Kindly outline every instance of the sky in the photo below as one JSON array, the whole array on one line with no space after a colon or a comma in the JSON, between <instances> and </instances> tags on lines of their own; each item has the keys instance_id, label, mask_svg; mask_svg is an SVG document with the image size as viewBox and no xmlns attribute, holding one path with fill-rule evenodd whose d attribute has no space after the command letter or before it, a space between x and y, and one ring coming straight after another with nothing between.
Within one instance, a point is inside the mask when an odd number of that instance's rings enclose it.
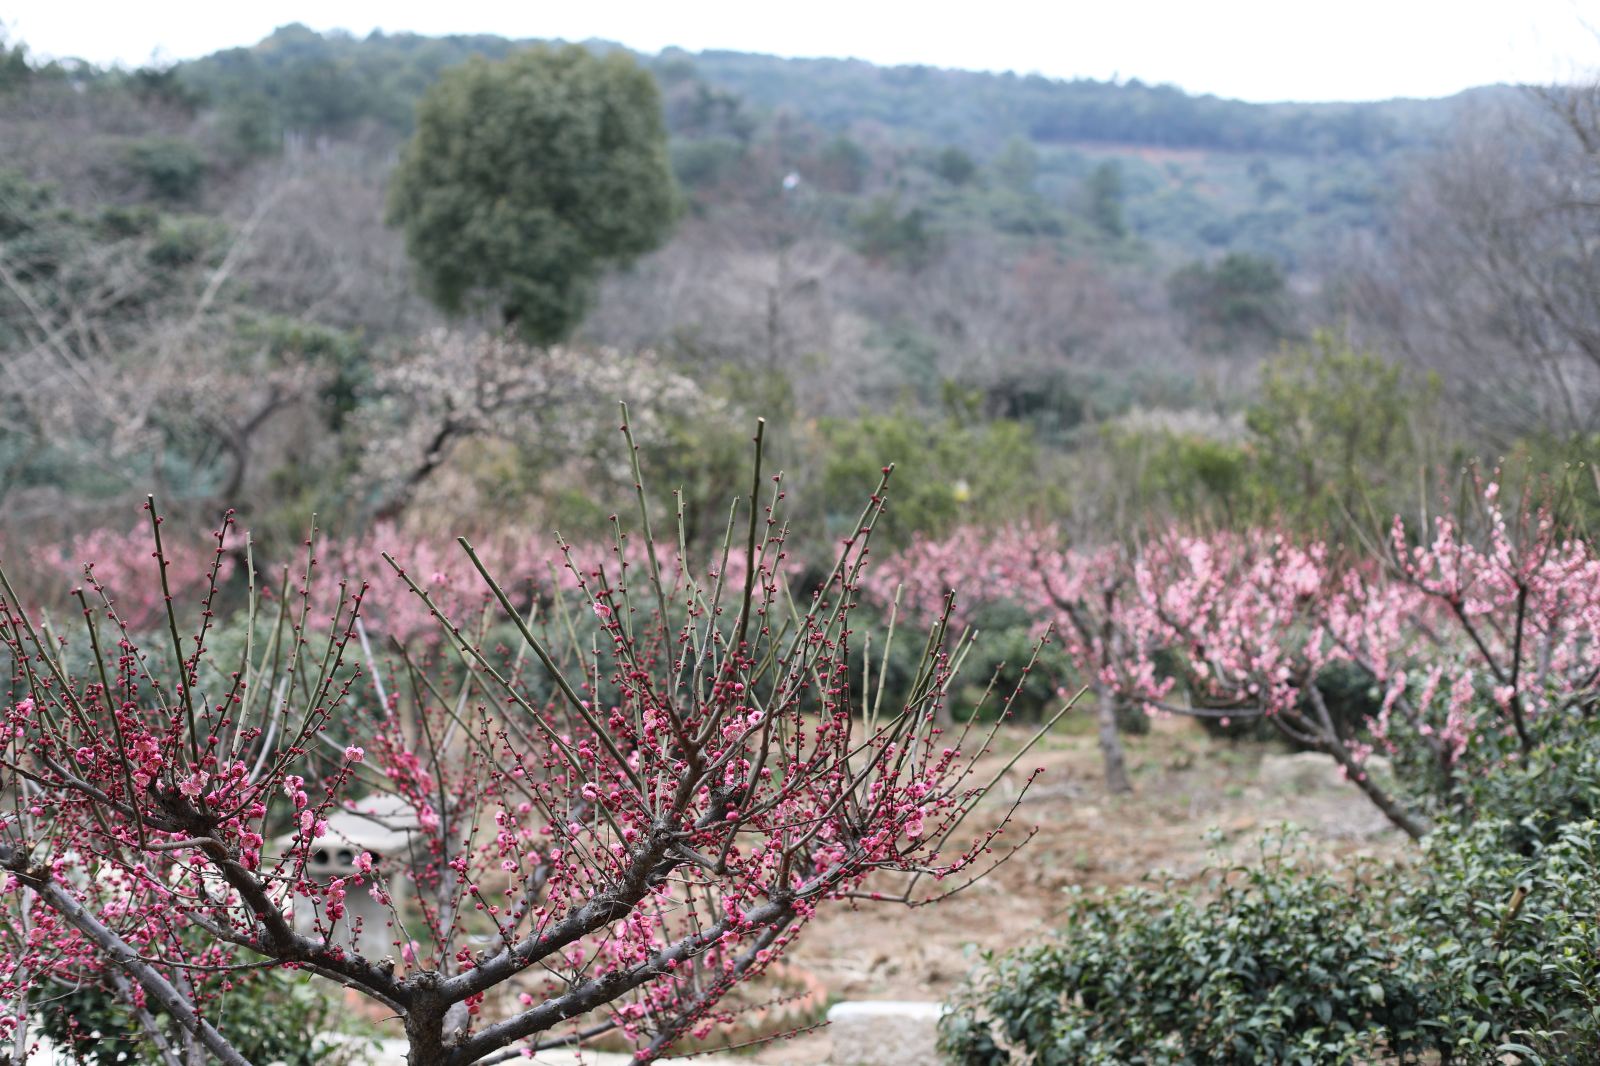
<instances>
[{"instance_id":1,"label":"sky","mask_svg":"<svg viewBox=\"0 0 1600 1066\"><path fill-rule=\"evenodd\" d=\"M10 36L40 55L130 65L195 57L221 48L252 44L286 22L354 32L493 33L511 37L614 40L639 51L729 49L792 56L854 57L882 64L911 64L1074 77L1137 79L1248 100L1374 100L1399 96L1434 97L1489 83L1567 81L1600 75L1600 0L964 0L549 0L273 0L243 3L212 0L10 0L0 11Z\"/></svg>"}]
</instances>

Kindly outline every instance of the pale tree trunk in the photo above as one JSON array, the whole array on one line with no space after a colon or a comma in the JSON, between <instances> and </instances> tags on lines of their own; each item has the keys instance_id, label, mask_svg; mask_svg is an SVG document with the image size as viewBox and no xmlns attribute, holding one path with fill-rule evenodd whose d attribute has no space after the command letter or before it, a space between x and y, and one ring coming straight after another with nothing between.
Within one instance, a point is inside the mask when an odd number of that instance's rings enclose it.
<instances>
[{"instance_id":1,"label":"pale tree trunk","mask_svg":"<svg viewBox=\"0 0 1600 1066\"><path fill-rule=\"evenodd\" d=\"M1133 791L1127 772L1125 755L1119 732L1116 713L1116 698L1110 686L1101 681L1095 687L1097 705L1096 714L1099 747L1102 753L1107 790L1114 794L1125 794Z\"/></svg>"},{"instance_id":2,"label":"pale tree trunk","mask_svg":"<svg viewBox=\"0 0 1600 1066\"><path fill-rule=\"evenodd\" d=\"M2 1061L25 1064L28 1058L29 1036L30 976L25 968L19 968L13 977L17 988L17 1025L15 1031L11 1058ZM32 929L31 914L34 893L31 888L23 887L20 892L21 904L18 930L23 941L27 942Z\"/></svg>"}]
</instances>

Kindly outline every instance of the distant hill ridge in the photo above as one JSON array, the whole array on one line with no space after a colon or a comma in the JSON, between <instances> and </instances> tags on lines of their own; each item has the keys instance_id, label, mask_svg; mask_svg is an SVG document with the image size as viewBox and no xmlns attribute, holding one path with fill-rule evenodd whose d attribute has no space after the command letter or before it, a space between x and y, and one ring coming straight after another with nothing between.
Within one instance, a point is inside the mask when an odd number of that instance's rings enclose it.
<instances>
[{"instance_id":1,"label":"distant hill ridge","mask_svg":"<svg viewBox=\"0 0 1600 1066\"><path fill-rule=\"evenodd\" d=\"M1511 91L1497 86L1439 100L1402 100L1371 103L1260 104L1187 93L1173 86L953 70L924 66L879 66L857 59L790 59L742 52L669 50L639 58L664 81L693 78L736 95L759 110L787 110L835 133L869 124L927 143L952 145L989 156L1013 137L1042 144L1093 143L1313 155L1342 154L1376 158L1426 138L1449 120L1463 100ZM491 35L321 34L297 24L282 27L254 46L224 50L178 66L179 78L217 103L253 107L264 121L306 132L334 132L364 118L403 133L409 129L413 102L440 71L477 54L495 58L532 43ZM601 49L622 47L611 42L589 41L586 46Z\"/></svg>"}]
</instances>

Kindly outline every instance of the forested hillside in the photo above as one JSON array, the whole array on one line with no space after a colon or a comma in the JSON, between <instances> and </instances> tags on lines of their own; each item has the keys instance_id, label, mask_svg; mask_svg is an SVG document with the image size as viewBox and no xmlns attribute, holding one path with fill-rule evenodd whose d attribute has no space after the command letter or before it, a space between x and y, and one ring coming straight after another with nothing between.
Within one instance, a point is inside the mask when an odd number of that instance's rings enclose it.
<instances>
[{"instance_id":1,"label":"forested hillside","mask_svg":"<svg viewBox=\"0 0 1600 1066\"><path fill-rule=\"evenodd\" d=\"M422 297L397 229L385 221L390 176L424 90L472 56L507 57L523 44L496 37L346 36L287 26L260 42L161 70L103 71L67 63L30 63L21 44L8 49L0 130L6 151L3 233L9 273L0 318L13 365L35 367L32 388L15 388L2 444L8 497L22 515L119 500L152 478L199 505L250 494L288 521L319 500L351 522L426 516L428 500L540 511L604 467L601 444L573 413L623 380L679 402L655 404L660 455L694 486L717 486L746 416L760 409L801 452L831 444L806 473L836 521L845 521L847 486L885 450L912 457L906 529L947 525L970 513L1020 514L1072 506L1089 522L1150 504L1240 514L1280 509L1305 470L1318 434L1337 433L1337 404L1294 413L1295 388L1351 389L1369 360L1396 376L1376 397L1415 426L1481 401L1492 444L1412 429L1399 448L1354 440L1342 464L1394 470L1467 452L1593 430L1545 364L1495 357L1498 328L1458 333L1416 321L1467 290L1438 272L1471 263L1438 243L1492 176L1495 139L1558 137L1562 118L1525 90L1483 90L1450 100L1348 105L1253 105L1149 86L719 53L639 56L658 86L681 210L666 246L601 281L567 351L524 356L435 332L451 323ZM526 371L542 384L489 400L460 395L464 359L480 386ZM1495 374L1430 374L1485 358ZM1516 157L1537 183L1536 147ZM1507 322L1485 292L1484 321ZM1403 254L1428 267L1399 276ZM65 418L83 437L47 430Z\"/></svg>"},{"instance_id":2,"label":"forested hillside","mask_svg":"<svg viewBox=\"0 0 1600 1066\"><path fill-rule=\"evenodd\" d=\"M1208 248L1244 249L1290 259L1312 254L1345 229L1373 225L1378 185L1406 150L1424 146L1446 126L1463 100L1336 105L1259 105L1189 94L1169 86L974 73L922 67L881 68L855 60L789 60L741 53L668 51L645 59L669 93L669 109L681 170L690 184L703 183L737 154L743 141L778 120L803 127L787 135L836 137L816 164L825 180L858 188L872 165L894 169L902 187L919 168L959 177L968 163L994 169L1003 181L1026 182L1052 205L1080 199L1092 174L1109 159L1123 169L1120 191L1133 234L1198 254ZM343 136L368 123L396 136L410 131L414 101L440 70L473 56L502 57L519 43L491 36L425 38L412 35L325 36L291 25L252 48L231 49L181 66L177 79L219 109L244 144L263 148L284 135ZM1068 223L986 205L994 226L1061 228Z\"/></svg>"},{"instance_id":3,"label":"forested hillside","mask_svg":"<svg viewBox=\"0 0 1600 1066\"><path fill-rule=\"evenodd\" d=\"M989 74L918 66L884 67L849 59L792 59L725 51L694 53L672 49L643 59L667 81L698 76L712 86L732 92L761 111L786 110L837 132L864 122L886 126L905 136L991 153L1015 135L1042 142L1100 142L1186 148L1314 154L1348 152L1372 157L1415 142L1440 126L1451 106L1447 100L1426 104L1250 104L1139 82L1062 81L1037 75ZM289 25L254 47L230 49L180 66L182 79L219 101L255 99L287 127L329 132L366 117L403 132L411 126L410 105L438 72L475 54L497 59L525 43L487 35L436 37L375 33L365 38L323 34ZM587 42L594 49L620 48L606 42Z\"/></svg>"}]
</instances>

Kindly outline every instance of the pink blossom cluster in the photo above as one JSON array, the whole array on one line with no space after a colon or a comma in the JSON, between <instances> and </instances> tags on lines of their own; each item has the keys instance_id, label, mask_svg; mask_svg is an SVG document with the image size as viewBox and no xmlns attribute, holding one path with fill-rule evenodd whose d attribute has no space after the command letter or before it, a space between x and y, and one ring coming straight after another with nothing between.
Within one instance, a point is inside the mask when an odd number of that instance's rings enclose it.
<instances>
[{"instance_id":1,"label":"pink blossom cluster","mask_svg":"<svg viewBox=\"0 0 1600 1066\"><path fill-rule=\"evenodd\" d=\"M360 535L324 541L316 550L310 592L314 604L335 603L351 589L366 585L363 613L366 628L405 645L419 640L437 642L444 636L432 611L383 560L385 554L404 561L408 576L427 592L435 606L459 620L483 613L492 601L489 589L456 539L405 531L392 523L381 523ZM613 544L589 540L570 542L549 534L498 532L468 539L497 581L525 610L533 603L576 590L604 574L613 582L624 584L640 575L630 553ZM720 579L729 590L743 587L745 553L731 551L725 561L718 552L691 553L687 574L711 587ZM675 544L658 562L682 577L686 565ZM786 560L784 568L788 577L797 572L797 566ZM625 561L630 573L621 572Z\"/></svg>"},{"instance_id":2,"label":"pink blossom cluster","mask_svg":"<svg viewBox=\"0 0 1600 1066\"><path fill-rule=\"evenodd\" d=\"M993 530L964 526L943 539L917 538L908 548L875 565L864 586L881 605L897 601L923 623L939 618L947 608L953 626L969 625L976 608L1004 601L1026 608L1073 660L1082 683L1103 684L1148 699L1160 699L1170 688L1173 680L1158 676L1147 657L1127 646L1128 622L1139 614L1132 596L1131 557L1122 547L1070 547L1062 531L1056 526L1019 525Z\"/></svg>"},{"instance_id":3,"label":"pink blossom cluster","mask_svg":"<svg viewBox=\"0 0 1600 1066\"><path fill-rule=\"evenodd\" d=\"M1497 502L1497 485L1488 484L1477 498L1479 521L1440 515L1419 542L1397 517L1386 556L1378 558L1336 558L1328 544L1296 543L1278 534L1175 536L1153 544L1142 554L1136 575L1143 618L1130 619L1145 647L1163 644L1181 649L1198 693L1207 702L1258 706L1270 714L1294 711L1319 669L1341 660L1362 670L1383 693L1382 710L1371 729L1379 744L1391 745L1397 730L1409 730L1435 749L1445 767L1454 767L1480 727L1512 732L1526 745L1536 716L1564 711L1593 696L1600 669L1600 563L1589 540L1559 535L1548 512L1529 510L1511 522Z\"/></svg>"},{"instance_id":4,"label":"pink blossom cluster","mask_svg":"<svg viewBox=\"0 0 1600 1066\"><path fill-rule=\"evenodd\" d=\"M123 530L103 528L84 531L64 540L38 543L26 552L30 572L29 591L42 602L58 604L63 591L81 587L97 602L100 590L112 601L120 618L131 630L140 631L165 623L166 608L148 519ZM196 606L206 593L213 565L218 566L218 580L225 582L234 572L238 562L232 554L217 555L215 538L193 536L187 529L169 537L164 554L166 577L173 601L185 609Z\"/></svg>"}]
</instances>

